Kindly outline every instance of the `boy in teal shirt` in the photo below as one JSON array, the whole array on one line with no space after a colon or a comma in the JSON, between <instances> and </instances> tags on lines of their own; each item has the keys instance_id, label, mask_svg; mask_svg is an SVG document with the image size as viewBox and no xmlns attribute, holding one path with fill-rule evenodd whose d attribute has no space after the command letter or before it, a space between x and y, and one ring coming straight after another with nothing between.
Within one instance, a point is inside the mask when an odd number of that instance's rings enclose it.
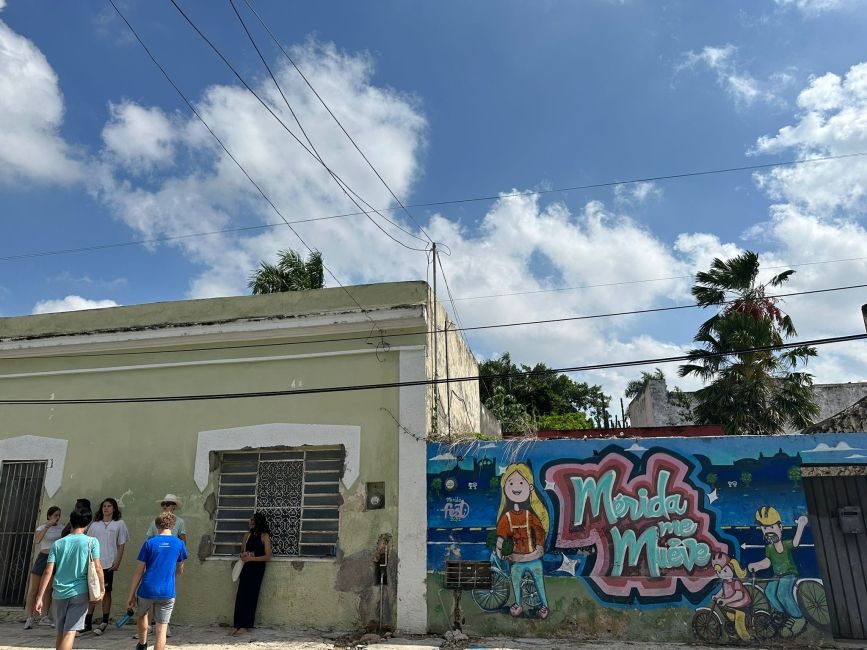
<instances>
[{"instance_id":1,"label":"boy in teal shirt","mask_svg":"<svg viewBox=\"0 0 867 650\"><path fill-rule=\"evenodd\" d=\"M77 508L70 515L71 534L55 542L49 552L46 569L42 577L35 605L35 611L41 615L44 606L43 599L46 590L53 577L53 596L57 636L56 643L56 650L71 650L77 631L83 630L89 602L87 575L89 556L93 557L100 583L100 600L104 593L103 573L99 561L99 542L85 535L86 528L92 522L92 511L88 508Z\"/></svg>"}]
</instances>

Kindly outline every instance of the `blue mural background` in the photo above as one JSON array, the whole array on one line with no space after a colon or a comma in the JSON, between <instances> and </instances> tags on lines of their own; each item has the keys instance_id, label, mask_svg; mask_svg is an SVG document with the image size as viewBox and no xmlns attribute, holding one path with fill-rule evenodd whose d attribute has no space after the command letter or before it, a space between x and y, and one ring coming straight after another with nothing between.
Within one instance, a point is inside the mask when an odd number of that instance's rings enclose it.
<instances>
[{"instance_id":1,"label":"blue mural background","mask_svg":"<svg viewBox=\"0 0 867 650\"><path fill-rule=\"evenodd\" d=\"M590 464L611 453L621 454L640 466L643 457L657 451L672 452L695 466L690 481L705 495L704 507L715 516L718 538L729 542L730 552L744 566L765 558L765 542L755 523L755 511L762 506L774 506L783 519L783 538L791 539L797 518L808 513L798 469L803 465L865 464L867 460L867 434L838 434L810 436L633 439L476 442L451 446L428 444L428 570L442 572L446 559L487 560L492 552L487 539L496 524L501 495L500 474L512 462L525 462L533 469L538 494L552 514L556 505L539 471L553 460L572 460ZM813 548L813 531L807 526L795 557L801 577L821 577ZM563 553L552 545L556 533L552 524L543 561L545 574L562 576ZM580 576L589 557L567 548L566 555L578 562L575 571Z\"/></svg>"}]
</instances>

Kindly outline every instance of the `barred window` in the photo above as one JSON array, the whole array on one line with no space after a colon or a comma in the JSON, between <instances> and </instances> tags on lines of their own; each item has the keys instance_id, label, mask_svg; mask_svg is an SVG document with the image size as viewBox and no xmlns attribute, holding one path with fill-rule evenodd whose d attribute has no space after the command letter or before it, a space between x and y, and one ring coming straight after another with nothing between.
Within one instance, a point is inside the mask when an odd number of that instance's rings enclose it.
<instances>
[{"instance_id":1,"label":"barred window","mask_svg":"<svg viewBox=\"0 0 867 650\"><path fill-rule=\"evenodd\" d=\"M337 553L340 496L339 486L344 460L344 447L306 447L295 449L264 449L222 453L213 551L215 555L238 555L242 536L248 529L248 521L254 512L262 512L267 518L271 531L273 556L331 557Z\"/></svg>"}]
</instances>

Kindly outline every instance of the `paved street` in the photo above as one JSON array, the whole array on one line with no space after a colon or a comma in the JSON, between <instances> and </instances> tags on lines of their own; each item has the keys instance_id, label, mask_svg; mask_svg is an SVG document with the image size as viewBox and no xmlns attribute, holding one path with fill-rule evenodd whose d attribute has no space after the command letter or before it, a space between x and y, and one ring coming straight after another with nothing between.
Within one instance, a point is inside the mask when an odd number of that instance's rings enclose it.
<instances>
[{"instance_id":1,"label":"paved street","mask_svg":"<svg viewBox=\"0 0 867 650\"><path fill-rule=\"evenodd\" d=\"M359 647L347 639L334 634L322 636L314 632L304 633L270 629L255 630L250 636L243 638L228 637L226 628L212 627L190 627L174 626L169 648L187 648L191 650L326 650ZM694 650L710 650L709 647L671 644L610 642L611 643L573 642L557 639L470 639L469 644L449 647L465 647L475 650L539 650L549 648L569 650L671 650L676 648ZM54 635L52 629L40 628L24 631L19 624L1 623L0 628L0 650L15 648L53 648ZM75 648L79 650L106 650L118 648L131 649L135 644L132 638L133 629L129 627L119 631L112 628L101 638L90 634L76 640ZM387 639L369 646L378 650L429 650L442 647L445 641L440 637L423 637Z\"/></svg>"}]
</instances>

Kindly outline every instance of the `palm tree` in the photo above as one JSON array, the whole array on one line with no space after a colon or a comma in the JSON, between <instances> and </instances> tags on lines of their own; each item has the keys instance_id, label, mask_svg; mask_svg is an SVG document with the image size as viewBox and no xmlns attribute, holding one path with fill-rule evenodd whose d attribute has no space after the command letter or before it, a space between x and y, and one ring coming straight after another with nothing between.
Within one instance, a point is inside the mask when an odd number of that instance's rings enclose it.
<instances>
[{"instance_id":1,"label":"palm tree","mask_svg":"<svg viewBox=\"0 0 867 650\"><path fill-rule=\"evenodd\" d=\"M738 352L750 348L777 346L797 333L791 319L778 306L779 300L766 294L767 287L782 286L795 271L787 270L763 284L756 284L759 268L758 254L748 251L727 261L714 259L709 272L698 272L692 292L698 304L706 308L718 307L718 312L700 326L694 340L703 347L689 351L690 362L678 368L680 376L696 375L708 385L695 393L696 404L693 411L698 424L722 424L727 433L765 435L781 433L787 425L800 429L808 426L819 411L812 394L812 375L796 370L817 354L815 348L802 346L781 352L770 350Z\"/></svg>"},{"instance_id":2,"label":"palm tree","mask_svg":"<svg viewBox=\"0 0 867 650\"><path fill-rule=\"evenodd\" d=\"M313 251L306 261L296 251L289 249L278 250L278 260L276 264L270 264L264 261L260 261L260 267L251 274L248 284L252 294L264 294L288 291L297 291L324 288L324 278L322 257L320 251Z\"/></svg>"},{"instance_id":3,"label":"palm tree","mask_svg":"<svg viewBox=\"0 0 867 650\"><path fill-rule=\"evenodd\" d=\"M625 397L628 399L632 399L642 393L650 381L655 380L664 380L665 378L664 372L660 368L656 368L653 372L642 371L640 379L633 380L628 383L625 392Z\"/></svg>"}]
</instances>

